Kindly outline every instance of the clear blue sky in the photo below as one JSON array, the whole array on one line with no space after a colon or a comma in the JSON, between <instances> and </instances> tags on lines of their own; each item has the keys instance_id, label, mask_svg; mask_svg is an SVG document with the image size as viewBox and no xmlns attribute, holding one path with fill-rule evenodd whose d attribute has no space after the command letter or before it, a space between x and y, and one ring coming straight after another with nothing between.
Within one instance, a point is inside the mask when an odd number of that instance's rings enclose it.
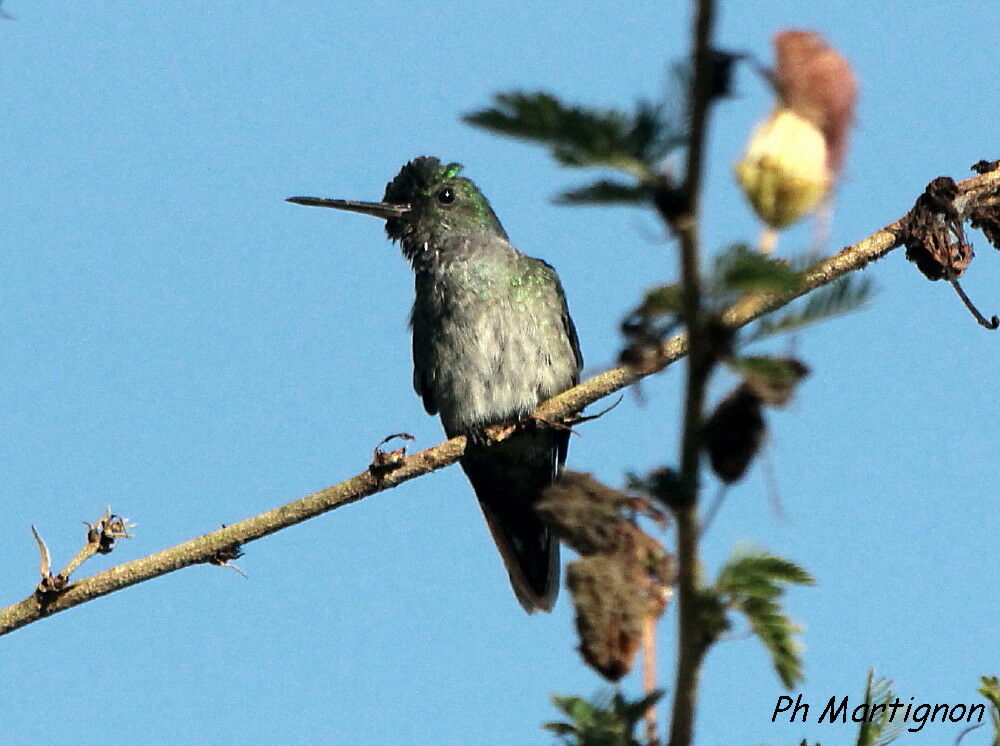
<instances>
[{"instance_id":1,"label":"clear blue sky","mask_svg":"<svg viewBox=\"0 0 1000 746\"><path fill-rule=\"evenodd\" d=\"M405 429L428 447L442 435L411 390L407 316L412 290L409 269L373 219L287 205L282 198L302 193L373 200L405 161L422 153L462 162L488 195L516 245L558 267L592 373L614 362L620 344L616 323L645 287L674 277L674 253L652 216L637 211L555 208L548 198L587 177L555 167L541 150L469 129L458 117L508 87L546 88L583 103L613 105L664 92L669 62L687 51L687 2L251 3L7 2L13 21L0 21L0 278L0 501L0 605L21 599L36 581L37 560L28 525L37 524L61 564L105 503L139 523L136 538L87 566L90 572L158 550L332 484L362 469L382 436ZM545 744L552 693L595 693L603 683L577 660L570 603L564 597L552 616L525 617L514 600L470 489L453 467L253 544L240 564L250 579L215 567L196 567L63 613L0 639L0 743ZM970 702L980 674L1000 672L996 551L999 434L996 390L1000 337L978 327L946 285L929 283L897 252L866 271L881 291L868 310L805 333L796 350L814 369L791 409L773 416L769 457L786 515L769 509L767 471L759 466L731 495L704 547L711 570L741 541L756 542L807 566L820 584L790 593L788 609L806 629L806 699L859 693L869 665L894 678L904 701ZM998 153L998 11L988 4L891 2L722 4L718 42L768 58L772 33L787 26L818 29L854 62L863 93L844 181L837 195L832 247L851 243L905 212L931 177L966 177L970 163ZM805 737L828 744L853 743L854 727L770 724L780 686L756 640L737 639L715 648L706 662L698 743L792 744ZM573 441L569 465L609 480L674 459L681 378L678 367L644 384L645 405L632 396ZM736 98L718 107L711 136L705 219L708 246L756 237L758 226L733 187L730 167L771 101L758 79L743 71ZM977 254L964 285L987 313L1000 313L1000 257L975 233ZM950 744L959 728L930 726L904 743ZM663 674L671 671L673 613L663 626ZM803 246L810 233L804 228L781 237L784 252Z\"/></svg>"}]
</instances>

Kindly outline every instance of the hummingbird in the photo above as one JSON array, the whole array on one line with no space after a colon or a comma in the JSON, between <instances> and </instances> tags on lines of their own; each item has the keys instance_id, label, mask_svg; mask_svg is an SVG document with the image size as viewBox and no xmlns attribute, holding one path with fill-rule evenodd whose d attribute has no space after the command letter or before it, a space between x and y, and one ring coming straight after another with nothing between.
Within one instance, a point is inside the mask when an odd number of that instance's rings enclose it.
<instances>
[{"instance_id":1,"label":"hummingbird","mask_svg":"<svg viewBox=\"0 0 1000 746\"><path fill-rule=\"evenodd\" d=\"M528 613L551 610L559 592L559 540L534 510L544 490L556 480L567 457L569 429L525 426L525 419L540 402L578 384L582 363L578 339L559 277L551 265L517 251L485 196L471 179L459 175L463 166L421 156L406 164L387 185L381 203L293 196L288 202L350 211L384 219L388 239L399 244L414 273L415 297L411 313L413 385L428 415L438 414L447 437L467 436L467 447L460 463L474 490L519 602ZM499 423L516 426L511 436L488 447L483 428Z\"/></svg>"}]
</instances>

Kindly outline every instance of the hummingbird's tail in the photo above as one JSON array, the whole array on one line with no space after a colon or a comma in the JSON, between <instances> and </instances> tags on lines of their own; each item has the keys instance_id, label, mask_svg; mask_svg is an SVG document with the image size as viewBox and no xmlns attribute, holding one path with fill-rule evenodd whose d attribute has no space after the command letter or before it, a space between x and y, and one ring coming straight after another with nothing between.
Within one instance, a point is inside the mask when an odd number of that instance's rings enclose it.
<instances>
[{"instance_id":1,"label":"hummingbird's tail","mask_svg":"<svg viewBox=\"0 0 1000 746\"><path fill-rule=\"evenodd\" d=\"M558 595L560 569L558 540L534 509L543 492L556 478L565 450L560 440L569 434L535 431L519 433L490 448L469 447L461 463L478 497L488 526L508 572L515 595L526 612L551 611Z\"/></svg>"}]
</instances>

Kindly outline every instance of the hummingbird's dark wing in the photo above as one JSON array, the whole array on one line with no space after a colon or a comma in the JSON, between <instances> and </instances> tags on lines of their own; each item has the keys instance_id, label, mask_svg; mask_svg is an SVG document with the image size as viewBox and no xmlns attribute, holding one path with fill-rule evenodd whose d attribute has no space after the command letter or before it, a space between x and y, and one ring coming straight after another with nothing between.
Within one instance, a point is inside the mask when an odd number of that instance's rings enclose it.
<instances>
[{"instance_id":1,"label":"hummingbird's dark wing","mask_svg":"<svg viewBox=\"0 0 1000 746\"><path fill-rule=\"evenodd\" d=\"M573 386L579 383L579 372L583 366L583 358L575 325L570 315L563 286L554 267L543 260L537 260L549 271L556 291L561 301L561 317L564 330L574 356L576 364L576 374L573 379Z\"/></svg>"},{"instance_id":2,"label":"hummingbird's dark wing","mask_svg":"<svg viewBox=\"0 0 1000 746\"><path fill-rule=\"evenodd\" d=\"M571 348L575 361L575 369L571 379L571 386L578 385L580 378L580 372L583 366L583 358L575 325L569 312L565 294L556 270L548 263L540 259L536 260L547 269L551 276L552 281L561 303L561 319L566 338ZM553 481L558 477L558 473L567 458L570 433L568 430L553 433L557 451L553 466Z\"/></svg>"},{"instance_id":3,"label":"hummingbird's dark wing","mask_svg":"<svg viewBox=\"0 0 1000 746\"><path fill-rule=\"evenodd\" d=\"M414 366L413 375L413 386L415 391L421 398L426 412L431 415L437 414L439 409L433 394L433 383L432 378L434 369L433 350L426 342L430 334L428 327L430 321L415 303L410 320L410 326L413 331L412 338L412 354Z\"/></svg>"}]
</instances>

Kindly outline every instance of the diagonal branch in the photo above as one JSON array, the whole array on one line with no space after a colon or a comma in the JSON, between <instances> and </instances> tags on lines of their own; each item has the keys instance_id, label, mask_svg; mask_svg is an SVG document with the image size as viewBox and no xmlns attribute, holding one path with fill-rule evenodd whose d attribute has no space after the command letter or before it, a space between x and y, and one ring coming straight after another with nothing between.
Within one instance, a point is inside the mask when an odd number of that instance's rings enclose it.
<instances>
[{"instance_id":1,"label":"diagonal branch","mask_svg":"<svg viewBox=\"0 0 1000 746\"><path fill-rule=\"evenodd\" d=\"M456 462L464 452L465 437L457 437L404 458L397 469L376 475L369 470L308 496L149 556L114 567L74 583L52 600L42 605L33 595L0 611L0 636L43 618L121 589L195 564L217 563L219 557L240 546L334 509L351 503ZM755 295L744 298L727 310L723 320L735 327L742 326L837 278L877 260L901 244L899 236L900 220L819 263L808 273L801 287L792 293L780 295ZM688 353L686 335L681 334L662 343L655 365L639 370L625 366L609 370L541 404L535 413L540 419L555 420L567 417L602 398L667 367ZM993 171L958 184L960 193L968 195L969 210L979 200L993 195L1000 187L1000 171Z\"/></svg>"}]
</instances>

